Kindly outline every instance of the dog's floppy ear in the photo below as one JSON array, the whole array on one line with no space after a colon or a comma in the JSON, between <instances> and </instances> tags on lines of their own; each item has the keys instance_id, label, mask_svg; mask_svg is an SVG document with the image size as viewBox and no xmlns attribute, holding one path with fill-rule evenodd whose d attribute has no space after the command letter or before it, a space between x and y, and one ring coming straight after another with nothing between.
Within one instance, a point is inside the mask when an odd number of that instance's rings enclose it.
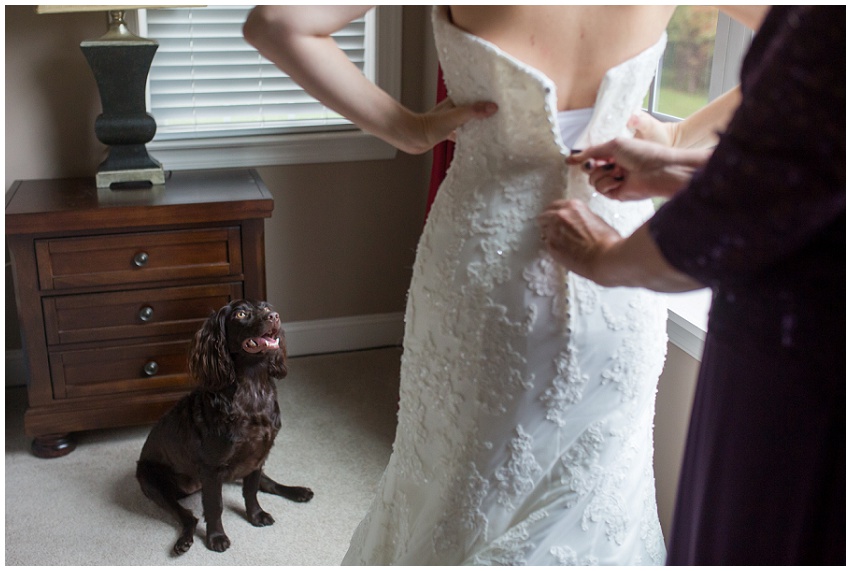
<instances>
[{"instance_id":1,"label":"dog's floppy ear","mask_svg":"<svg viewBox=\"0 0 851 571\"><path fill-rule=\"evenodd\" d=\"M227 304L217 312L210 315L202 327L196 334L190 347L189 368L190 373L198 382L201 387L211 390L220 390L236 381L236 374L230 354L227 347L226 323L232 308Z\"/></svg>"},{"instance_id":2,"label":"dog's floppy ear","mask_svg":"<svg viewBox=\"0 0 851 571\"><path fill-rule=\"evenodd\" d=\"M287 374L288 371L286 363L286 358L282 352L277 352L268 359L268 373L270 377L277 378L284 378Z\"/></svg>"},{"instance_id":3,"label":"dog's floppy ear","mask_svg":"<svg viewBox=\"0 0 851 571\"><path fill-rule=\"evenodd\" d=\"M286 342L284 332L282 328L279 334L280 344L280 351L276 351L272 357L268 361L268 373L270 377L277 378L284 378L288 372L286 361Z\"/></svg>"}]
</instances>

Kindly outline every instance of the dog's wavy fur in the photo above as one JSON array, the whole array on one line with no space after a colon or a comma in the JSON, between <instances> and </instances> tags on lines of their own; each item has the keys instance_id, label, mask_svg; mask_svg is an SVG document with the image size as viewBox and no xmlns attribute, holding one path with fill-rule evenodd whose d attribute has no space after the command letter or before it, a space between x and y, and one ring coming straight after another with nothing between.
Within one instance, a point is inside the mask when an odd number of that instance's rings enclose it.
<instances>
[{"instance_id":1,"label":"dog's wavy fur","mask_svg":"<svg viewBox=\"0 0 851 571\"><path fill-rule=\"evenodd\" d=\"M224 483L242 479L247 520L255 526L271 525L275 520L261 508L257 500L257 490L300 502L310 501L314 493L308 488L284 486L266 477L262 469L281 424L275 380L287 374L285 342L278 315L268 303L235 300L211 315L196 334L190 347L189 372L199 386L180 401L155 425L143 447L137 466L137 478L145 495L177 517L181 525L180 535L173 548L174 553L182 554L192 546L198 519L177 500L201 490L206 529L206 545L211 550L224 551L231 545L222 525L222 487ZM272 338L279 338L277 348Z\"/></svg>"}]
</instances>

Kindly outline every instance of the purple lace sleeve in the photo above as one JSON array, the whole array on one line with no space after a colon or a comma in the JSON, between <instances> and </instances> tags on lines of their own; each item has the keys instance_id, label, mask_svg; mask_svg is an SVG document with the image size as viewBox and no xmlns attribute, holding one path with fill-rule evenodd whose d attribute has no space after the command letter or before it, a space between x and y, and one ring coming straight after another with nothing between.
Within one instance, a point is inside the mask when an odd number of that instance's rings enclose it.
<instances>
[{"instance_id":1,"label":"purple lace sleeve","mask_svg":"<svg viewBox=\"0 0 851 571\"><path fill-rule=\"evenodd\" d=\"M777 12L768 18L743 67L743 102L707 165L680 194L663 206L650 223L650 231L661 251L671 264L708 286L745 281L806 247L828 227L836 228L839 220L844 231L845 201L845 40L844 7L798 7ZM794 33L770 33L778 27Z\"/></svg>"}]
</instances>

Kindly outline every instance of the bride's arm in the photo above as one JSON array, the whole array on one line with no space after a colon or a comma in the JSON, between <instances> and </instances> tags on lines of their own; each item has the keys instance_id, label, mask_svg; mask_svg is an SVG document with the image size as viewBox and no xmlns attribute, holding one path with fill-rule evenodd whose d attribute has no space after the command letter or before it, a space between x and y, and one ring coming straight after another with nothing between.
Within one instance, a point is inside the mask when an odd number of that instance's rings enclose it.
<instances>
[{"instance_id":1,"label":"bride's arm","mask_svg":"<svg viewBox=\"0 0 851 571\"><path fill-rule=\"evenodd\" d=\"M642 139L677 148L707 148L715 146L718 141L718 133L724 131L741 101L741 93L739 88L735 87L693 113L679 122L662 122L647 113L641 113L633 116L627 125L634 130L636 138Z\"/></svg>"},{"instance_id":2,"label":"bride's arm","mask_svg":"<svg viewBox=\"0 0 851 571\"><path fill-rule=\"evenodd\" d=\"M367 79L336 44L330 35L364 14L371 8L363 6L277 6L259 6L250 13L243 30L246 40L314 97L364 130L409 153L423 153L450 136L455 129L470 119L488 116L497 110L494 104L478 104L457 108L447 101L428 113L417 113L408 109Z\"/></svg>"},{"instance_id":3,"label":"bride's arm","mask_svg":"<svg viewBox=\"0 0 851 571\"><path fill-rule=\"evenodd\" d=\"M718 9L730 17L736 20L743 25L755 31L759 29L766 15L771 7L770 5L718 5Z\"/></svg>"}]
</instances>

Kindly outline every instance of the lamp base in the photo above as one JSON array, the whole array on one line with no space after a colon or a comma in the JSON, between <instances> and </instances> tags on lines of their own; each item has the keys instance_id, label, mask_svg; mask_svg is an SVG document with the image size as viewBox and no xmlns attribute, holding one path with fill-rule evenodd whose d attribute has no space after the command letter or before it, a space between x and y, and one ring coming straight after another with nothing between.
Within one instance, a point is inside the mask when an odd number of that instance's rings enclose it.
<instances>
[{"instance_id":1,"label":"lamp base","mask_svg":"<svg viewBox=\"0 0 851 571\"><path fill-rule=\"evenodd\" d=\"M165 184L164 170L161 168L130 169L120 170L101 170L96 175L96 184L97 188L107 188L114 184L141 182L150 182L153 186Z\"/></svg>"},{"instance_id":2,"label":"lamp base","mask_svg":"<svg viewBox=\"0 0 851 571\"><path fill-rule=\"evenodd\" d=\"M156 123L153 117L146 112L145 101L146 81L152 60L158 47L158 43L129 33L123 19L123 11L111 11L110 30L102 38L82 42L80 46L91 68L98 87L103 111L95 123L95 133L98 139L108 147L108 157L99 167L96 177L97 188L106 188L117 183L149 182L154 185L164 184L164 174L161 164L149 155L145 146L156 134Z\"/></svg>"}]
</instances>

